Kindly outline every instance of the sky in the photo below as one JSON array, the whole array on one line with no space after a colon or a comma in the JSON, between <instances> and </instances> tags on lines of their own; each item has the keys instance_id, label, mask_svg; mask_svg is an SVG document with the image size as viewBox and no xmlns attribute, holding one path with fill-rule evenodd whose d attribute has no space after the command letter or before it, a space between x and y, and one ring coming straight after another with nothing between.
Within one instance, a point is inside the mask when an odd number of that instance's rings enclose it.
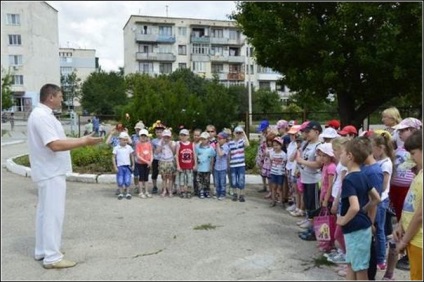
<instances>
[{"instance_id":1,"label":"sky","mask_svg":"<svg viewBox=\"0 0 424 282\"><path fill-rule=\"evenodd\" d=\"M72 48L95 49L101 68L107 72L112 71L118 71L119 67L123 67L123 58L124 54L123 39L123 29L128 20L131 15L160 16L178 17L185 18L196 18L218 20L229 20L228 17L235 9L236 5L234 1L113 1L109 2L103 1L45 1L58 11L59 37L59 46L63 48Z\"/></svg>"}]
</instances>

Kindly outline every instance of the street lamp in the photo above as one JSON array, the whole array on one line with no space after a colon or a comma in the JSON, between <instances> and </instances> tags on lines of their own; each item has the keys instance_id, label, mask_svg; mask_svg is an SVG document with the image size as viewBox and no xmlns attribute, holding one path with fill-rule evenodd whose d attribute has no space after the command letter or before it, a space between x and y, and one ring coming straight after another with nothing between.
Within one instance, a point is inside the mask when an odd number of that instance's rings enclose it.
<instances>
[{"instance_id":1,"label":"street lamp","mask_svg":"<svg viewBox=\"0 0 424 282\"><path fill-rule=\"evenodd\" d=\"M251 57L250 50L250 45L247 45L247 60L248 64L247 68L248 76L248 103L249 111L248 109L249 115L249 126L252 125L252 102L251 83L251 78L250 59L250 55Z\"/></svg>"}]
</instances>

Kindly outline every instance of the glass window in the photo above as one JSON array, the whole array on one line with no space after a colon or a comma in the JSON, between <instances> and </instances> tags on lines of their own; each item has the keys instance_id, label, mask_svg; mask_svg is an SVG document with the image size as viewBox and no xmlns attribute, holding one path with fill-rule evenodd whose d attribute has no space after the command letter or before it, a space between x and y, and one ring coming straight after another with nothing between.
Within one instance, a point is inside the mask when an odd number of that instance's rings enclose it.
<instances>
[{"instance_id":1,"label":"glass window","mask_svg":"<svg viewBox=\"0 0 424 282\"><path fill-rule=\"evenodd\" d=\"M223 47L221 46L212 46L211 49L211 53L209 54L216 56L223 56Z\"/></svg>"},{"instance_id":2,"label":"glass window","mask_svg":"<svg viewBox=\"0 0 424 282\"><path fill-rule=\"evenodd\" d=\"M172 53L172 45L167 44L165 45L158 45L158 53Z\"/></svg>"},{"instance_id":3,"label":"glass window","mask_svg":"<svg viewBox=\"0 0 424 282\"><path fill-rule=\"evenodd\" d=\"M159 35L166 36L172 36L172 27L170 26L159 26Z\"/></svg>"},{"instance_id":4,"label":"glass window","mask_svg":"<svg viewBox=\"0 0 424 282\"><path fill-rule=\"evenodd\" d=\"M193 62L193 71L198 72L204 72L205 70L205 62Z\"/></svg>"},{"instance_id":5,"label":"glass window","mask_svg":"<svg viewBox=\"0 0 424 282\"><path fill-rule=\"evenodd\" d=\"M201 54L208 55L209 51L209 45L205 44L193 44L192 54Z\"/></svg>"},{"instance_id":6,"label":"glass window","mask_svg":"<svg viewBox=\"0 0 424 282\"><path fill-rule=\"evenodd\" d=\"M144 73L152 74L153 72L153 63L140 63L139 66L139 72Z\"/></svg>"},{"instance_id":7,"label":"glass window","mask_svg":"<svg viewBox=\"0 0 424 282\"><path fill-rule=\"evenodd\" d=\"M241 65L239 64L229 64L229 72L232 73L237 73L241 71Z\"/></svg>"},{"instance_id":8,"label":"glass window","mask_svg":"<svg viewBox=\"0 0 424 282\"><path fill-rule=\"evenodd\" d=\"M233 40L239 39L239 31L231 29L229 31L229 38Z\"/></svg>"},{"instance_id":9,"label":"glass window","mask_svg":"<svg viewBox=\"0 0 424 282\"><path fill-rule=\"evenodd\" d=\"M9 65L22 65L22 55L9 55Z\"/></svg>"},{"instance_id":10,"label":"glass window","mask_svg":"<svg viewBox=\"0 0 424 282\"><path fill-rule=\"evenodd\" d=\"M179 69L186 69L187 68L187 64L185 63L179 63L178 66Z\"/></svg>"},{"instance_id":11,"label":"glass window","mask_svg":"<svg viewBox=\"0 0 424 282\"><path fill-rule=\"evenodd\" d=\"M185 45L178 45L178 55L187 55L187 46Z\"/></svg>"},{"instance_id":12,"label":"glass window","mask_svg":"<svg viewBox=\"0 0 424 282\"><path fill-rule=\"evenodd\" d=\"M269 89L267 90L271 89L271 86L269 81L259 81L259 88L262 89Z\"/></svg>"},{"instance_id":13,"label":"glass window","mask_svg":"<svg viewBox=\"0 0 424 282\"><path fill-rule=\"evenodd\" d=\"M185 27L178 27L178 35L182 36L186 36L187 34L187 28Z\"/></svg>"},{"instance_id":14,"label":"glass window","mask_svg":"<svg viewBox=\"0 0 424 282\"><path fill-rule=\"evenodd\" d=\"M72 71L72 67L60 67L60 69L61 75L66 76L72 73L73 69Z\"/></svg>"},{"instance_id":15,"label":"glass window","mask_svg":"<svg viewBox=\"0 0 424 282\"><path fill-rule=\"evenodd\" d=\"M159 68L161 74L170 74L172 71L172 63L160 63Z\"/></svg>"},{"instance_id":16,"label":"glass window","mask_svg":"<svg viewBox=\"0 0 424 282\"><path fill-rule=\"evenodd\" d=\"M223 38L223 29L212 29L211 36L211 37L216 38Z\"/></svg>"},{"instance_id":17,"label":"glass window","mask_svg":"<svg viewBox=\"0 0 424 282\"><path fill-rule=\"evenodd\" d=\"M7 14L7 24L10 25L20 25L20 15L18 14Z\"/></svg>"},{"instance_id":18,"label":"glass window","mask_svg":"<svg viewBox=\"0 0 424 282\"><path fill-rule=\"evenodd\" d=\"M223 72L224 67L223 64L212 64L212 72L215 73Z\"/></svg>"},{"instance_id":19,"label":"glass window","mask_svg":"<svg viewBox=\"0 0 424 282\"><path fill-rule=\"evenodd\" d=\"M13 85L21 85L25 84L23 82L23 75L13 75Z\"/></svg>"},{"instance_id":20,"label":"glass window","mask_svg":"<svg viewBox=\"0 0 424 282\"><path fill-rule=\"evenodd\" d=\"M21 35L11 34L13 35L8 35L9 39L9 45L20 45L22 44L21 39Z\"/></svg>"}]
</instances>

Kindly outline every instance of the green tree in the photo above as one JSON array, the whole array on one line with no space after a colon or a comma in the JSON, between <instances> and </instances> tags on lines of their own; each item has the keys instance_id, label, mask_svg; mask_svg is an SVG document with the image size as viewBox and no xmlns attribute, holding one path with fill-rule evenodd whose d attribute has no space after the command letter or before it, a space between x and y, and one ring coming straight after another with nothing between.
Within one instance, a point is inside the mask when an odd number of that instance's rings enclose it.
<instances>
[{"instance_id":1,"label":"green tree","mask_svg":"<svg viewBox=\"0 0 424 282\"><path fill-rule=\"evenodd\" d=\"M3 67L2 69L1 90L1 109L4 110L11 108L13 105L13 99L11 87L13 82L12 74L8 70L7 73Z\"/></svg>"},{"instance_id":2,"label":"green tree","mask_svg":"<svg viewBox=\"0 0 424 282\"><path fill-rule=\"evenodd\" d=\"M257 89L252 95L252 108L253 112L257 112L266 114L269 113L274 113L281 112L282 108L282 103L280 102L280 98L277 92L275 91L271 91L267 89Z\"/></svg>"},{"instance_id":3,"label":"green tree","mask_svg":"<svg viewBox=\"0 0 424 282\"><path fill-rule=\"evenodd\" d=\"M84 109L91 113L99 115L114 115L123 116L124 114L120 109L127 104L128 99L126 90L124 77L118 72L112 72L107 73L104 71L92 72L82 85L81 90L81 104Z\"/></svg>"},{"instance_id":4,"label":"green tree","mask_svg":"<svg viewBox=\"0 0 424 282\"><path fill-rule=\"evenodd\" d=\"M61 83L62 91L64 95L63 99L68 107L72 106L75 104L73 102L74 98L81 99L81 78L78 77L76 72L74 70L73 72L67 75L61 75Z\"/></svg>"},{"instance_id":5,"label":"green tree","mask_svg":"<svg viewBox=\"0 0 424 282\"><path fill-rule=\"evenodd\" d=\"M338 114L343 125L352 124L359 127L365 117L376 110L388 100L408 96L415 101L421 101L422 77L422 4L411 2L389 2L385 3L373 2L329 2L325 3L315 2L238 2L236 11L231 15L254 48L257 61L260 65L267 66L285 75L281 82L306 99L325 99L331 90L336 96Z\"/></svg>"}]
</instances>

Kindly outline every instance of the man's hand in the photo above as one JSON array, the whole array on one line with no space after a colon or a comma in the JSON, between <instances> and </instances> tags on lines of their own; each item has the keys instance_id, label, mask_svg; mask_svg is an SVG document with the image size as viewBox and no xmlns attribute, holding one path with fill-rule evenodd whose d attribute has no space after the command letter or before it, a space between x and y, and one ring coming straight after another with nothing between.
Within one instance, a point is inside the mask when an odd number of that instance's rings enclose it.
<instances>
[{"instance_id":1,"label":"man's hand","mask_svg":"<svg viewBox=\"0 0 424 282\"><path fill-rule=\"evenodd\" d=\"M84 142L87 145L95 145L103 142L103 137L96 137L94 136L95 132L93 132L89 135L83 136Z\"/></svg>"}]
</instances>

